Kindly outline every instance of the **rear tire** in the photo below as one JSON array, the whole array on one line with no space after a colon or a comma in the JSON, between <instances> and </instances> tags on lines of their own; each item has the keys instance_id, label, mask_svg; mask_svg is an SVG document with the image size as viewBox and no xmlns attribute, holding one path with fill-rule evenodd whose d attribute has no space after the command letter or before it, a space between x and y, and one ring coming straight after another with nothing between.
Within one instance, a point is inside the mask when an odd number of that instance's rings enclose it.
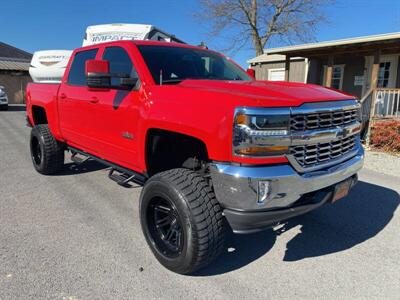
<instances>
[{"instance_id":1,"label":"rear tire","mask_svg":"<svg viewBox=\"0 0 400 300\"><path fill-rule=\"evenodd\" d=\"M223 250L225 233L224 226L225 220L220 206L211 188L202 176L191 170L179 168L166 171L155 175L147 181L141 193L140 202L140 219L143 232L147 242L155 256L163 266L176 273L185 274L192 273L211 263Z\"/></svg>"},{"instance_id":2,"label":"rear tire","mask_svg":"<svg viewBox=\"0 0 400 300\"><path fill-rule=\"evenodd\" d=\"M37 125L31 130L30 147L31 156L33 164L36 170L40 173L45 175L49 175L54 174L62 168L64 163L64 149L63 145L56 140L52 134L47 124L40 124L42 125Z\"/></svg>"}]
</instances>

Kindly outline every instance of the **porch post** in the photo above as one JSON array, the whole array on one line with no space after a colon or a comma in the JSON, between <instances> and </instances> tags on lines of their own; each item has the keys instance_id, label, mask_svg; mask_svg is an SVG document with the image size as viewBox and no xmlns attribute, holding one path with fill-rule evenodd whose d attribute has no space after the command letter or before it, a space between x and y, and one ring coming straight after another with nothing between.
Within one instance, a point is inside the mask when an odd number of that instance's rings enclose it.
<instances>
[{"instance_id":1,"label":"porch post","mask_svg":"<svg viewBox=\"0 0 400 300\"><path fill-rule=\"evenodd\" d=\"M290 59L291 57L287 55L286 54L285 65L285 81L287 81L288 82L290 78Z\"/></svg>"},{"instance_id":2,"label":"porch post","mask_svg":"<svg viewBox=\"0 0 400 300\"><path fill-rule=\"evenodd\" d=\"M371 89L374 89L374 91L377 87L378 81L378 77L380 61L380 52L379 50L374 53L374 59L372 68L371 79Z\"/></svg>"},{"instance_id":3,"label":"porch post","mask_svg":"<svg viewBox=\"0 0 400 300\"><path fill-rule=\"evenodd\" d=\"M381 52L382 51L378 50L374 53L374 59L371 74L371 89L373 90L372 95L370 111L369 118L367 133L366 138L366 146L368 147L370 144L370 133L372 122L375 112L375 105L377 90L376 92L378 82L378 78L380 63L380 58Z\"/></svg>"},{"instance_id":4,"label":"porch post","mask_svg":"<svg viewBox=\"0 0 400 300\"><path fill-rule=\"evenodd\" d=\"M328 64L327 66L325 79L324 86L329 87L331 87L332 78L333 68L334 57L331 54L328 59Z\"/></svg>"}]
</instances>

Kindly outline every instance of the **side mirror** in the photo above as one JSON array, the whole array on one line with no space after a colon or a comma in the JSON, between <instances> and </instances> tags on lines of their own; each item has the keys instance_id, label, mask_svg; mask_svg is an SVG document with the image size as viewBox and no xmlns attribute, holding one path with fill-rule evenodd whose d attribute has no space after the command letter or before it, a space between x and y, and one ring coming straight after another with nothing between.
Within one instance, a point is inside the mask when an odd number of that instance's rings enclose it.
<instances>
[{"instance_id":1,"label":"side mirror","mask_svg":"<svg viewBox=\"0 0 400 300\"><path fill-rule=\"evenodd\" d=\"M250 76L255 79L255 70L251 68L248 68L246 71L246 73Z\"/></svg>"},{"instance_id":2,"label":"side mirror","mask_svg":"<svg viewBox=\"0 0 400 300\"><path fill-rule=\"evenodd\" d=\"M137 78L124 77L120 78L120 86L123 88L128 88L126 89L134 88L136 85L138 81L138 78Z\"/></svg>"},{"instance_id":3,"label":"side mirror","mask_svg":"<svg viewBox=\"0 0 400 300\"><path fill-rule=\"evenodd\" d=\"M85 66L86 81L89 88L100 88L109 89L111 86L111 76L110 72L109 61L103 60L87 60Z\"/></svg>"}]
</instances>

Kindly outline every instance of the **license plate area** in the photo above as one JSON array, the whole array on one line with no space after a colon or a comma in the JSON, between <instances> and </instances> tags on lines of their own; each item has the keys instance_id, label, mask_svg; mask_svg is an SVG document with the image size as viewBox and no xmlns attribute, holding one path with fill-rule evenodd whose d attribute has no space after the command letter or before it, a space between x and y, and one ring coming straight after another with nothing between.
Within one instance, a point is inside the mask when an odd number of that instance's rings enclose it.
<instances>
[{"instance_id":1,"label":"license plate area","mask_svg":"<svg viewBox=\"0 0 400 300\"><path fill-rule=\"evenodd\" d=\"M350 178L346 180L337 184L334 189L334 193L333 197L332 202L335 202L347 196L353 184L353 178Z\"/></svg>"}]
</instances>

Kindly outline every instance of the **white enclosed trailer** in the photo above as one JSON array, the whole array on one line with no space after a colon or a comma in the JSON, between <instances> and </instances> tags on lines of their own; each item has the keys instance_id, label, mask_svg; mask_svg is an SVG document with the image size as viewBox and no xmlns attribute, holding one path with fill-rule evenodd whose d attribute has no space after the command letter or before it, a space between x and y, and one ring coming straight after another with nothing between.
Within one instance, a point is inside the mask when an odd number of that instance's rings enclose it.
<instances>
[{"instance_id":1,"label":"white enclosed trailer","mask_svg":"<svg viewBox=\"0 0 400 300\"><path fill-rule=\"evenodd\" d=\"M45 50L35 52L32 58L31 65L29 69L30 76L34 82L49 83L60 83L63 76L72 52L71 50Z\"/></svg>"},{"instance_id":2,"label":"white enclosed trailer","mask_svg":"<svg viewBox=\"0 0 400 300\"><path fill-rule=\"evenodd\" d=\"M164 32L152 25L136 24L106 24L102 25L95 25L87 27L83 42L83 46L87 46L111 41L124 40L151 40L184 43L173 35ZM44 51L38 51L34 53L29 71L30 75L34 82L49 83L60 83L72 52L71 50L46 50Z\"/></svg>"},{"instance_id":3,"label":"white enclosed trailer","mask_svg":"<svg viewBox=\"0 0 400 300\"><path fill-rule=\"evenodd\" d=\"M91 45L105 42L121 40L151 40L184 43L180 40L174 36L163 31L152 25L140 24L106 24L104 25L99 25L89 26L86 31L83 42L83 46Z\"/></svg>"}]
</instances>

